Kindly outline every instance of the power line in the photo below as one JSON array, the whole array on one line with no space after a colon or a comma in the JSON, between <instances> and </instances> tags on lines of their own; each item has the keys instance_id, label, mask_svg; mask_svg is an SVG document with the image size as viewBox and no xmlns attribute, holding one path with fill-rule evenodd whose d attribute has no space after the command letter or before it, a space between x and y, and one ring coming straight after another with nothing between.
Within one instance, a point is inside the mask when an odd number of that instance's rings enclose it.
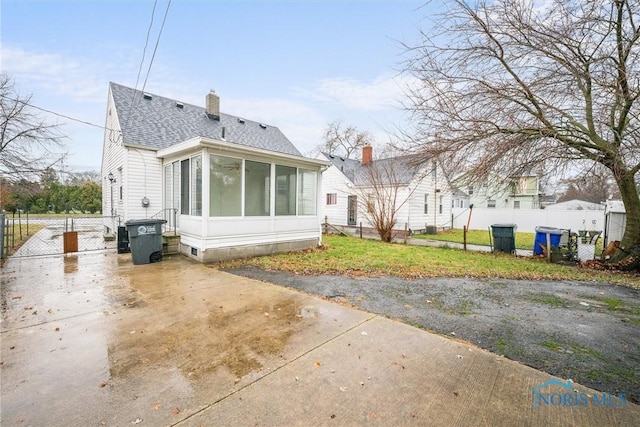
<instances>
[{"instance_id":1,"label":"power line","mask_svg":"<svg viewBox=\"0 0 640 427\"><path fill-rule=\"evenodd\" d=\"M120 132L118 129L114 129L108 128L104 126L95 124L81 119L76 118L41 107L35 105L27 101L22 100L13 98L5 95L0 95L2 98L7 99L14 102L18 102L35 109L57 116L73 121L81 123L87 125L105 130Z\"/></svg>"},{"instance_id":2,"label":"power line","mask_svg":"<svg viewBox=\"0 0 640 427\"><path fill-rule=\"evenodd\" d=\"M138 89L138 85L142 69L146 55L146 52L148 45L150 35L153 25L155 13L157 2L157 0L155 0L153 6L151 18L147 33L143 50L142 58L140 64L134 88L136 90Z\"/></svg>"},{"instance_id":3,"label":"power line","mask_svg":"<svg viewBox=\"0 0 640 427\"><path fill-rule=\"evenodd\" d=\"M153 24L157 1L155 0L152 12L151 21L148 30L142 59L138 73L138 76L132 97L131 103L127 117L126 128L128 128L128 125L131 119L131 114L135 107L136 101L135 95L137 90L140 74L146 53L149 37ZM145 89L155 57L159 43L165 24L169 9L171 4L171 0L169 0L165 12L163 19L156 41L151 59L147 71L141 91L143 94ZM141 100L138 97L138 102Z\"/></svg>"},{"instance_id":4,"label":"power line","mask_svg":"<svg viewBox=\"0 0 640 427\"><path fill-rule=\"evenodd\" d=\"M171 3L171 0L169 0L167 4L167 5L161 26L156 42L152 56L149 65L143 86L142 91L143 93L146 86L147 80L149 76L150 72L156 53L166 20Z\"/></svg>"}]
</instances>

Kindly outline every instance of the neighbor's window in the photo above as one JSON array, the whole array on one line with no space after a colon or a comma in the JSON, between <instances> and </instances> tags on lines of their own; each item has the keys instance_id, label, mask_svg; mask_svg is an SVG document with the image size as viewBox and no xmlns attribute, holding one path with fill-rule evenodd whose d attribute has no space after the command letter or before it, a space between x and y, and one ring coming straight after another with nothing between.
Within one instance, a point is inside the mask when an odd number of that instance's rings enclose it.
<instances>
[{"instance_id":1,"label":"neighbor's window","mask_svg":"<svg viewBox=\"0 0 640 427\"><path fill-rule=\"evenodd\" d=\"M316 215L316 203L317 199L316 195L317 183L317 172L312 170L299 169L298 174L298 215Z\"/></svg>"},{"instance_id":2,"label":"neighbor's window","mask_svg":"<svg viewBox=\"0 0 640 427\"><path fill-rule=\"evenodd\" d=\"M377 200L376 196L372 193L367 194L367 203L366 201L367 212L371 214L375 212L377 207L376 204Z\"/></svg>"},{"instance_id":3,"label":"neighbor's window","mask_svg":"<svg viewBox=\"0 0 640 427\"><path fill-rule=\"evenodd\" d=\"M210 216L214 217L227 216L241 216L241 182L242 178L241 174L242 160L238 159L214 155L210 155Z\"/></svg>"},{"instance_id":4,"label":"neighbor's window","mask_svg":"<svg viewBox=\"0 0 640 427\"><path fill-rule=\"evenodd\" d=\"M468 189L468 193L469 195L473 195L474 191L474 187L473 186L469 186Z\"/></svg>"},{"instance_id":5,"label":"neighbor's window","mask_svg":"<svg viewBox=\"0 0 640 427\"><path fill-rule=\"evenodd\" d=\"M189 180L190 174L189 159L185 159L180 162L181 174L180 173L181 181L180 179L181 191L180 190L181 198L181 209L180 213L185 215L189 215L190 211L189 207L190 197L190 191Z\"/></svg>"},{"instance_id":6,"label":"neighbor's window","mask_svg":"<svg viewBox=\"0 0 640 427\"><path fill-rule=\"evenodd\" d=\"M245 216L270 216L270 177L271 165L266 163L256 162L247 160L245 163Z\"/></svg>"},{"instance_id":7,"label":"neighbor's window","mask_svg":"<svg viewBox=\"0 0 640 427\"><path fill-rule=\"evenodd\" d=\"M430 195L426 194L424 196L424 214L428 214L428 200L429 196Z\"/></svg>"},{"instance_id":8,"label":"neighbor's window","mask_svg":"<svg viewBox=\"0 0 640 427\"><path fill-rule=\"evenodd\" d=\"M196 216L202 216L202 159L201 155L199 155L191 158L191 215Z\"/></svg>"},{"instance_id":9,"label":"neighbor's window","mask_svg":"<svg viewBox=\"0 0 640 427\"><path fill-rule=\"evenodd\" d=\"M337 203L337 193L327 193L326 196L326 204L329 205L336 205Z\"/></svg>"},{"instance_id":10,"label":"neighbor's window","mask_svg":"<svg viewBox=\"0 0 640 427\"><path fill-rule=\"evenodd\" d=\"M275 205L276 215L296 215L296 195L297 175L295 167L276 165L276 183Z\"/></svg>"},{"instance_id":11,"label":"neighbor's window","mask_svg":"<svg viewBox=\"0 0 640 427\"><path fill-rule=\"evenodd\" d=\"M443 196L440 196L439 199L439 214L442 214L443 212Z\"/></svg>"},{"instance_id":12,"label":"neighbor's window","mask_svg":"<svg viewBox=\"0 0 640 427\"><path fill-rule=\"evenodd\" d=\"M520 201L514 201L514 209L520 209Z\"/></svg>"},{"instance_id":13,"label":"neighbor's window","mask_svg":"<svg viewBox=\"0 0 640 427\"><path fill-rule=\"evenodd\" d=\"M487 207L490 208L495 208L496 206L496 200L488 200L488 204Z\"/></svg>"}]
</instances>

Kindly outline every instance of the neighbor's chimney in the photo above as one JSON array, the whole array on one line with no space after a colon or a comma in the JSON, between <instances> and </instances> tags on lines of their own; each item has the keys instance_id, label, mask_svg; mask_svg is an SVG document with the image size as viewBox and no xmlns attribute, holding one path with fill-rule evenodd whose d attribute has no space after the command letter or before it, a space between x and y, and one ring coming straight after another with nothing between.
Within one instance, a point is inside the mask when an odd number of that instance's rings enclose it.
<instances>
[{"instance_id":1,"label":"neighbor's chimney","mask_svg":"<svg viewBox=\"0 0 640 427\"><path fill-rule=\"evenodd\" d=\"M220 120L220 100L219 96L212 89L206 97L206 112L209 117L215 120Z\"/></svg>"},{"instance_id":2,"label":"neighbor's chimney","mask_svg":"<svg viewBox=\"0 0 640 427\"><path fill-rule=\"evenodd\" d=\"M371 145L365 145L362 149L362 165L366 165L370 163L372 161L373 149Z\"/></svg>"}]
</instances>

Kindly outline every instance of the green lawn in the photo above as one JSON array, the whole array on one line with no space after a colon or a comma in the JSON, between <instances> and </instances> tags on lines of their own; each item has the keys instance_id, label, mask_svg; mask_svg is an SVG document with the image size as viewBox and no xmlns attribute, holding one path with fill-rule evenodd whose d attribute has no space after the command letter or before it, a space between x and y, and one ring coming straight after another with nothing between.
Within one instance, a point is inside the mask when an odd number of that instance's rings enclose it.
<instances>
[{"instance_id":1,"label":"green lawn","mask_svg":"<svg viewBox=\"0 0 640 427\"><path fill-rule=\"evenodd\" d=\"M463 230L459 229L450 229L434 235L421 234L412 236L414 238L458 243L463 244ZM489 230L467 230L467 244L491 246ZM516 230L515 243L517 249L529 250L533 250L533 246L535 239L536 233L518 232ZM602 251L602 244L603 240L601 237L597 242L595 252L599 255Z\"/></svg>"},{"instance_id":2,"label":"green lawn","mask_svg":"<svg viewBox=\"0 0 640 427\"><path fill-rule=\"evenodd\" d=\"M544 280L568 280L597 281L628 285L640 289L640 276L613 272L604 272L573 266L552 264L538 258L516 257L512 255L467 251L456 249L427 247L385 243L380 241L353 237L329 235L324 237L324 247L320 249L247 259L222 263L216 266L227 268L244 265L251 265L266 269L277 270L310 275L325 274L363 276L391 275L409 278L432 277L466 277Z\"/></svg>"},{"instance_id":3,"label":"green lawn","mask_svg":"<svg viewBox=\"0 0 640 427\"><path fill-rule=\"evenodd\" d=\"M463 230L459 229L450 229L434 235L428 235L424 234L411 236L414 238L461 243L463 243ZM467 244L490 246L490 235L489 230L467 230ZM535 233L516 232L515 240L516 246L519 249L532 250L535 238Z\"/></svg>"}]
</instances>

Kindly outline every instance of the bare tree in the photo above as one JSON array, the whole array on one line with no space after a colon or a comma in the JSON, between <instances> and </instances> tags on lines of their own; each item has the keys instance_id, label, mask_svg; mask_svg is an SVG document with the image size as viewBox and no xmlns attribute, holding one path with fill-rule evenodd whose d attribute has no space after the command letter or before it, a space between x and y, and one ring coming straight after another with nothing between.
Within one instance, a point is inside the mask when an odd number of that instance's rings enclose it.
<instances>
[{"instance_id":1,"label":"bare tree","mask_svg":"<svg viewBox=\"0 0 640 427\"><path fill-rule=\"evenodd\" d=\"M408 203L415 188L411 189L411 181L415 176L416 166L410 165L408 157L398 157L378 160L362 166L357 182L356 192L360 201L361 213L364 217L376 230L382 241L391 242L393 235L393 231L396 225L398 212Z\"/></svg>"},{"instance_id":2,"label":"bare tree","mask_svg":"<svg viewBox=\"0 0 640 427\"><path fill-rule=\"evenodd\" d=\"M346 158L351 158L358 155L361 151L362 147L369 145L373 142L373 136L367 131L362 131L353 126L343 126L342 122L338 120L333 122L328 125L324 133L324 142L319 148L320 151L333 155L343 156Z\"/></svg>"},{"instance_id":3,"label":"bare tree","mask_svg":"<svg viewBox=\"0 0 640 427\"><path fill-rule=\"evenodd\" d=\"M560 202L576 199L583 200L594 203L601 203L612 197L619 198L620 195L613 181L610 171L601 165L583 173L576 177L568 179L564 181L568 186L566 192L557 200Z\"/></svg>"},{"instance_id":4,"label":"bare tree","mask_svg":"<svg viewBox=\"0 0 640 427\"><path fill-rule=\"evenodd\" d=\"M0 175L11 181L17 181L21 179L31 179L60 161L67 154L61 153L63 136L59 132L59 124L49 124L34 112L30 104L31 96L23 97L16 93L11 80L7 74L0 74Z\"/></svg>"},{"instance_id":5,"label":"bare tree","mask_svg":"<svg viewBox=\"0 0 640 427\"><path fill-rule=\"evenodd\" d=\"M495 171L510 178L524 173L542 163L558 174L568 163L601 164L610 171L618 187L627 212L627 224L622 246L630 257L624 264L629 268L640 269L640 197L634 180L640 169L640 112L638 101L640 94L640 0L551 0L543 2L520 0L481 0L469 3L463 0L452 0L430 30L421 32L421 41L418 46L407 46L406 72L417 82L408 91L410 108L415 119L411 147L418 155L417 161L436 156L447 165L468 168L480 179Z\"/></svg>"}]
</instances>

